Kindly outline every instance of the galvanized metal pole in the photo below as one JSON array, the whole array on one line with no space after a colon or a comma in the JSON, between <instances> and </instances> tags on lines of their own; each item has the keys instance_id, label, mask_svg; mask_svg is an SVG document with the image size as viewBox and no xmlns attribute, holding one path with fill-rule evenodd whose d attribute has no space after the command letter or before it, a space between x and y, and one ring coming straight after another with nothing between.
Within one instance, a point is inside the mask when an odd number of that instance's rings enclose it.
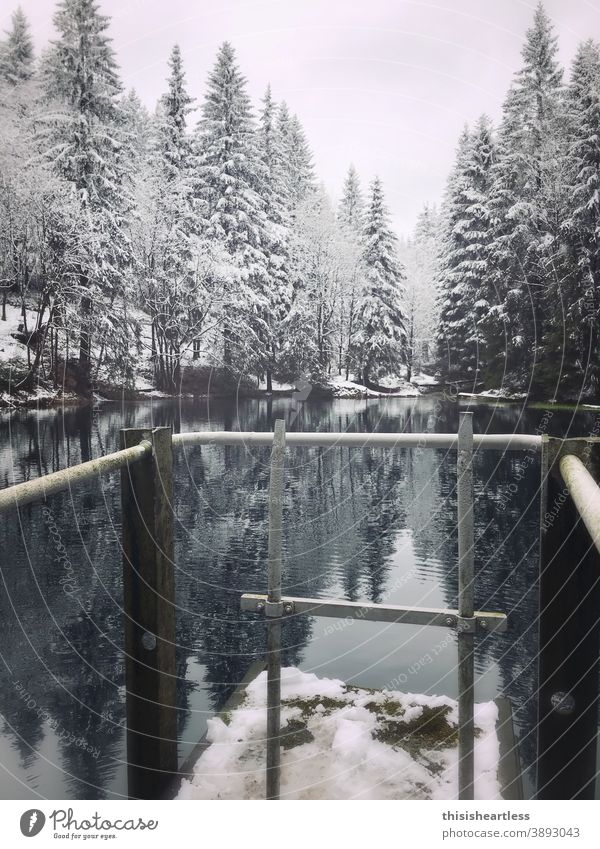
<instances>
[{"instance_id":1,"label":"galvanized metal pole","mask_svg":"<svg viewBox=\"0 0 600 849\"><path fill-rule=\"evenodd\" d=\"M277 800L280 796L280 719L281 697L281 618L283 611L282 596L283 510L285 442L285 420L279 419L275 422L270 474L269 507L268 577L267 622L267 743L266 798L270 800Z\"/></svg>"},{"instance_id":2,"label":"galvanized metal pole","mask_svg":"<svg viewBox=\"0 0 600 849\"><path fill-rule=\"evenodd\" d=\"M459 800L474 799L474 632L475 628L474 609L474 532L473 509L473 434L472 413L461 413L458 436L457 479L459 581L458 604L458 702L459 724Z\"/></svg>"},{"instance_id":3,"label":"galvanized metal pole","mask_svg":"<svg viewBox=\"0 0 600 849\"><path fill-rule=\"evenodd\" d=\"M171 428L163 427L150 430L136 429L121 429L122 449L129 449L146 439L152 447L147 455L123 468L121 473L126 690L128 793L131 798L153 799L162 798L170 786L177 771L177 740L175 594L173 539L173 484Z\"/></svg>"}]
</instances>

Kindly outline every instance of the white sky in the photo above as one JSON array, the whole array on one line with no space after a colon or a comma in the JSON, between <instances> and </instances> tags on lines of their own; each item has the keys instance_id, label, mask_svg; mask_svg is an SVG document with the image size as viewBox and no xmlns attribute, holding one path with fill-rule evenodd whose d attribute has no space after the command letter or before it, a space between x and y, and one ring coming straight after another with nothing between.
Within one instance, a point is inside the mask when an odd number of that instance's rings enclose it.
<instances>
[{"instance_id":1,"label":"white sky","mask_svg":"<svg viewBox=\"0 0 600 849\"><path fill-rule=\"evenodd\" d=\"M410 232L424 201L439 202L461 127L484 111L498 121L504 95L514 72L518 69L524 33L531 20L535 2L518 0L441 0L437 3L414 0L98 0L101 10L112 17L111 32L126 88L134 87L150 108L165 88L166 62L173 43L181 44L190 94L201 100L205 81L220 42L232 41L256 105L270 80L276 100L285 99L301 119L315 155L318 174L336 198L350 160L354 162L365 185L376 172L381 176L397 231ZM557 26L562 61L569 66L579 41L591 37L600 39L600 0L546 0L546 8ZM47 0L19 0L28 17L38 50L51 38L54 3ZM0 0L0 27L5 30L17 1Z\"/></svg>"}]
</instances>

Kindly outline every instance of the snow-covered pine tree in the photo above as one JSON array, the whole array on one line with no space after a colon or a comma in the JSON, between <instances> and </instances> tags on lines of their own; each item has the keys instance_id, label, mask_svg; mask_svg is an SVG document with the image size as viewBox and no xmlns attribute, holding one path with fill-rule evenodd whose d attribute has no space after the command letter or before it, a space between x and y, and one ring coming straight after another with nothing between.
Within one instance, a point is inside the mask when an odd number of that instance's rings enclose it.
<instances>
[{"instance_id":1,"label":"snow-covered pine tree","mask_svg":"<svg viewBox=\"0 0 600 849\"><path fill-rule=\"evenodd\" d=\"M497 305L492 307L488 335L491 342L487 381L497 385L506 378L516 385L538 387L540 375L534 374L540 364L555 370L557 351L548 351L545 358L542 342L549 321L555 320L558 299L557 284L561 276L559 235L563 185L561 172L564 162L564 120L562 72L557 60L557 42L550 20L540 2L535 11L533 24L527 32L522 54L524 66L518 73L505 101L503 119L499 133L491 203L492 227L488 289L497 293Z\"/></svg>"},{"instance_id":2,"label":"snow-covered pine tree","mask_svg":"<svg viewBox=\"0 0 600 849\"><path fill-rule=\"evenodd\" d=\"M363 232L361 261L363 277L363 290L359 318L359 349L357 358L365 384L383 375L397 375L406 358L406 339L405 316L403 308L404 286L404 272L397 256L397 239L390 227L381 181L377 176L371 183L370 194Z\"/></svg>"},{"instance_id":3,"label":"snow-covered pine tree","mask_svg":"<svg viewBox=\"0 0 600 849\"><path fill-rule=\"evenodd\" d=\"M283 101L280 106L277 118L277 126L283 155L284 167L283 171L289 212L293 215L299 205L307 196L310 191L315 189L315 179L313 157L301 123L296 115L291 116L287 104Z\"/></svg>"},{"instance_id":4,"label":"snow-covered pine tree","mask_svg":"<svg viewBox=\"0 0 600 849\"><path fill-rule=\"evenodd\" d=\"M6 32L6 39L0 43L0 77L11 84L15 85L31 78L33 73L34 55L33 43L30 33L28 20L19 6L12 15L11 24L11 29Z\"/></svg>"},{"instance_id":5,"label":"snow-covered pine tree","mask_svg":"<svg viewBox=\"0 0 600 849\"><path fill-rule=\"evenodd\" d=\"M267 271L269 279L267 283L268 304L265 313L265 336L260 347L263 353L262 359L266 376L266 390L272 392L272 377L279 364L292 298L289 269L289 225L288 200L282 141L276 125L276 108L269 85L266 90L259 118L258 141L265 172L263 198L265 202L266 230L265 234L268 240L265 249L268 262Z\"/></svg>"},{"instance_id":6,"label":"snow-covered pine tree","mask_svg":"<svg viewBox=\"0 0 600 849\"><path fill-rule=\"evenodd\" d=\"M439 321L437 289L440 276L439 257L441 248L440 227L440 216L436 207L426 204L418 217L413 236L404 243L401 259L405 267L406 273L407 378L411 380L413 372L433 363L438 354L434 343Z\"/></svg>"},{"instance_id":7,"label":"snow-covered pine tree","mask_svg":"<svg viewBox=\"0 0 600 849\"><path fill-rule=\"evenodd\" d=\"M224 293L222 314L223 348L223 364L231 368L235 352L238 365L248 371L264 353L259 349L266 332L264 316L269 305L268 290L268 259L265 252L267 243L264 193L265 169L258 149L256 128L246 87L246 80L238 68L233 47L226 41L218 51L216 62L208 78L207 91L196 133L196 195L198 212L202 216L205 235L221 244L239 269L240 274L231 278Z\"/></svg>"},{"instance_id":8,"label":"snow-covered pine tree","mask_svg":"<svg viewBox=\"0 0 600 849\"><path fill-rule=\"evenodd\" d=\"M147 155L150 146L152 123L151 117L147 109L141 100L135 89L130 89L122 98L120 108L122 123L129 142L125 152L130 157L127 167L129 173L135 173L140 166L140 161Z\"/></svg>"},{"instance_id":9,"label":"snow-covered pine tree","mask_svg":"<svg viewBox=\"0 0 600 849\"><path fill-rule=\"evenodd\" d=\"M564 226L565 237L572 260L572 272L562 283L565 322L564 333L566 353L562 377L563 388L561 393L577 399L583 392L597 398L600 387L600 343L599 332L600 310L600 45L591 39L580 45L574 61L567 100L570 115L566 181L569 186L569 207Z\"/></svg>"},{"instance_id":10,"label":"snow-covered pine tree","mask_svg":"<svg viewBox=\"0 0 600 849\"><path fill-rule=\"evenodd\" d=\"M364 224L364 212L365 208L364 201L361 190L359 177L355 167L351 162L344 183L342 196L338 208L338 219L343 227L347 228L352 234L361 234Z\"/></svg>"},{"instance_id":11,"label":"snow-covered pine tree","mask_svg":"<svg viewBox=\"0 0 600 849\"><path fill-rule=\"evenodd\" d=\"M211 247L199 232L192 205L193 183L191 144L186 128L192 101L187 92L185 76L179 48L175 46L170 57L167 91L159 100L153 124L152 144L137 185L139 220L135 241L139 265L143 272L140 287L144 307L151 317L151 355L156 386L171 393L181 391L183 357L191 350L193 358L199 358L203 341L212 330L215 288L220 284Z\"/></svg>"},{"instance_id":12,"label":"snow-covered pine tree","mask_svg":"<svg viewBox=\"0 0 600 849\"><path fill-rule=\"evenodd\" d=\"M168 63L170 73L168 79L168 90L160 99L160 116L158 129L159 143L161 149L163 164L168 176L170 170L172 178L177 179L182 172L188 170L190 166L190 142L186 133L187 117L192 110L193 99L188 93L186 87L186 81L179 44L173 47Z\"/></svg>"},{"instance_id":13,"label":"snow-covered pine tree","mask_svg":"<svg viewBox=\"0 0 600 849\"><path fill-rule=\"evenodd\" d=\"M344 259L344 245L331 201L322 184L308 194L296 209L291 239L291 269L293 284L293 297L289 320L286 324L285 360L289 370L297 375L303 373L316 380L324 378L329 372L335 351L336 317L339 302L341 270Z\"/></svg>"},{"instance_id":14,"label":"snow-covered pine tree","mask_svg":"<svg viewBox=\"0 0 600 849\"><path fill-rule=\"evenodd\" d=\"M53 19L59 37L52 42L44 59L43 74L47 96L52 102L45 117L40 142L56 173L72 185L81 209L74 248L77 254L80 318L79 359L84 372L90 370L93 331L106 322L113 323L112 308L125 283L131 258L130 244L125 225L131 204L125 171L124 139L119 111L120 84L117 65L107 32L110 20L100 13L95 0L60 0Z\"/></svg>"},{"instance_id":15,"label":"snow-covered pine tree","mask_svg":"<svg viewBox=\"0 0 600 849\"><path fill-rule=\"evenodd\" d=\"M33 99L30 81L32 71L33 50L27 21L20 8L12 16L12 29L6 32L7 40L0 42L0 269L2 299L2 320L6 320L6 307L9 291L21 291L23 296L30 275L33 221L27 175L28 170L35 172L36 168L32 163L29 170L26 163L36 155L31 146L31 127L29 117L29 108Z\"/></svg>"},{"instance_id":16,"label":"snow-covered pine tree","mask_svg":"<svg viewBox=\"0 0 600 849\"><path fill-rule=\"evenodd\" d=\"M358 174L354 165L350 164L344 183L342 196L338 208L338 220L345 243L344 250L345 261L342 266L338 319L338 371L341 375L343 369L347 380L349 379L350 371L355 365L353 361L353 353L356 349L357 320L360 303L360 261L362 232L364 225L364 215L365 207Z\"/></svg>"},{"instance_id":17,"label":"snow-covered pine tree","mask_svg":"<svg viewBox=\"0 0 600 849\"><path fill-rule=\"evenodd\" d=\"M484 338L481 323L488 313L489 306L485 279L488 265L488 252L490 237L490 211L491 169L493 161L492 131L489 119L485 115L480 117L471 135L465 128L459 141L456 164L449 181L443 209L443 235L441 248L438 340L441 370L445 377L467 378L475 383L478 379L482 364Z\"/></svg>"}]
</instances>

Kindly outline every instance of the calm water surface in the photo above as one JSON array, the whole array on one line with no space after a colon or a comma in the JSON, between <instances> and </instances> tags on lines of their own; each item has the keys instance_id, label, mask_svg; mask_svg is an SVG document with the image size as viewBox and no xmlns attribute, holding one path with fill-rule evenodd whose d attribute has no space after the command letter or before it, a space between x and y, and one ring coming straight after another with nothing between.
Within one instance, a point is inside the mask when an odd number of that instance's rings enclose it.
<instances>
[{"instance_id":1,"label":"calm water surface","mask_svg":"<svg viewBox=\"0 0 600 849\"><path fill-rule=\"evenodd\" d=\"M110 474L75 490L0 516L1 575L0 600L0 798L119 798L125 796L124 675L120 546L120 476ZM410 450L293 448L288 451L285 511L286 536L284 593L425 606L457 606L455 454L425 449ZM240 593L266 589L268 449L208 446L176 448L175 473L178 688L181 758L186 756L205 730L207 718L214 714L264 647L264 623L239 613ZM0 486L30 479L117 449L120 427L171 425L177 430L270 430L276 417L286 417L289 430L356 431L456 431L458 405L431 397L415 399L294 403L289 399L267 401L107 404L94 409L12 413L1 416ZM508 695L515 711L524 766L535 758L536 591L539 463L525 453L482 452L476 459L476 607L510 612L509 633L477 641L477 701ZM305 618L289 620L284 627L285 663L357 684L456 696L456 639L442 629ZM481 406L474 409L476 432L547 432L559 436L596 433L596 414Z\"/></svg>"}]
</instances>

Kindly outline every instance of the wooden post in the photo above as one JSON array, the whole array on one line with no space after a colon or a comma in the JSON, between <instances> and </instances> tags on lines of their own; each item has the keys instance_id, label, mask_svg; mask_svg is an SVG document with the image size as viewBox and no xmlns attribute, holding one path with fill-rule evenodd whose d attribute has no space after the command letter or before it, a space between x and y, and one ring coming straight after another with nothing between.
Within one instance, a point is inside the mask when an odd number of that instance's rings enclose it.
<instances>
[{"instance_id":1,"label":"wooden post","mask_svg":"<svg viewBox=\"0 0 600 849\"><path fill-rule=\"evenodd\" d=\"M600 558L559 473L559 458L566 454L575 454L586 464L597 480L599 454L597 440L562 440L543 437L541 463L541 527L539 593L539 649L537 799L594 799L598 721L600 625Z\"/></svg>"},{"instance_id":2,"label":"wooden post","mask_svg":"<svg viewBox=\"0 0 600 849\"><path fill-rule=\"evenodd\" d=\"M125 429L121 431L121 445L124 449L147 439L152 445L152 451L146 458L122 468L122 529L126 671L126 694L128 789L129 798L156 799L163 795L177 770L177 736L175 630L175 585L174 581L172 435L169 427L151 429Z\"/></svg>"}]
</instances>

